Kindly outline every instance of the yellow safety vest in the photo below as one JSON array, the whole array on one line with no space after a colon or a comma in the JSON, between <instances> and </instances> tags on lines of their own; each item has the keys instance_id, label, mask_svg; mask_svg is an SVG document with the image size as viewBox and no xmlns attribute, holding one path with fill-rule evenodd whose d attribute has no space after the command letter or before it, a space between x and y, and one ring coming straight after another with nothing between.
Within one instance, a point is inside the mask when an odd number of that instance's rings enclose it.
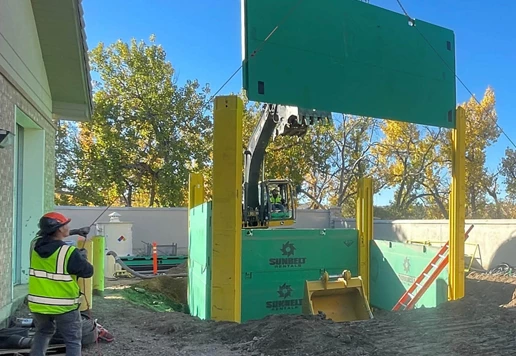
<instances>
[{"instance_id":1,"label":"yellow safety vest","mask_svg":"<svg viewBox=\"0 0 516 356\"><path fill-rule=\"evenodd\" d=\"M270 198L271 203L274 204L281 204L281 197L278 195L275 199L272 195Z\"/></svg>"},{"instance_id":2,"label":"yellow safety vest","mask_svg":"<svg viewBox=\"0 0 516 356\"><path fill-rule=\"evenodd\" d=\"M29 277L29 285L28 304L30 311L35 313L56 315L72 311L78 308L80 304L80 289L77 281L77 277L68 273L67 270L68 261L72 253L76 248L74 246L64 245L57 249L49 258L43 258L31 247ZM32 247L36 245L33 242Z\"/></svg>"}]
</instances>

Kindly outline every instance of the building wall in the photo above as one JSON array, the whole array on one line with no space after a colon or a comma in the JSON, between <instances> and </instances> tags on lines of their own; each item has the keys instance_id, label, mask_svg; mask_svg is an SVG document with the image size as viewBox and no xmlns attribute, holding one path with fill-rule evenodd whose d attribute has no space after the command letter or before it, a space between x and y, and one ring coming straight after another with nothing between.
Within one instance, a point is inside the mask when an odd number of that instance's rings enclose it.
<instances>
[{"instance_id":1,"label":"building wall","mask_svg":"<svg viewBox=\"0 0 516 356\"><path fill-rule=\"evenodd\" d=\"M29 258L27 246L37 230L37 222L43 211L54 209L54 199L53 195L54 187L55 157L55 126L32 105L4 75L0 74L0 128L15 132L16 117L21 115L17 111L23 112L26 121L21 122L22 125L33 124L31 130L44 130L44 149L26 153L34 158L34 154L44 159L44 175L41 186L31 187L31 194L36 194L36 199L26 196L27 209L30 209L31 215L24 214L22 223L24 227L21 265L22 273L22 283L27 281ZM13 246L14 220L13 202L14 198L13 183L15 171L14 162L14 146L0 150L0 260L3 268L0 268L0 321L4 319L10 311L13 293L13 271L7 267L12 266L12 256L15 246Z\"/></svg>"},{"instance_id":2,"label":"building wall","mask_svg":"<svg viewBox=\"0 0 516 356\"><path fill-rule=\"evenodd\" d=\"M31 0L0 0L0 72L11 81L17 84L19 90L47 117L51 117L52 104L51 94L42 55L38 34L31 4Z\"/></svg>"},{"instance_id":3,"label":"building wall","mask_svg":"<svg viewBox=\"0 0 516 356\"><path fill-rule=\"evenodd\" d=\"M109 214L116 211L121 214L121 221L133 222L133 251L136 253L145 247L144 240L147 244L155 241L159 244L178 243L178 253L186 254L188 250L187 208L110 208L98 221L105 222L109 220ZM466 230L471 224L475 225L467 242L466 253L472 255L478 245L478 249L475 257L476 265L488 269L504 262L516 266L516 220L467 220ZM448 220L397 220L393 221L375 220L374 225L374 239L405 242L410 240L427 241L438 243L449 239ZM336 213L325 210L309 210L299 209L297 213L296 228L315 228L320 229L343 228L356 228L356 223L354 219L344 219ZM77 227L90 225L102 212L104 208L96 207L56 207L57 210L72 218L72 225ZM92 234L96 233L94 228Z\"/></svg>"}]
</instances>

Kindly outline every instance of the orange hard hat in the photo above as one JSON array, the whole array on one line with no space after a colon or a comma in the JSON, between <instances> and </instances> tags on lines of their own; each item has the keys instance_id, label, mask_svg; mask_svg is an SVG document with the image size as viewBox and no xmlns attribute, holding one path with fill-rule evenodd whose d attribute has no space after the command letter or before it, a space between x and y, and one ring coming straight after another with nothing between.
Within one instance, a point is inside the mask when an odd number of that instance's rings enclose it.
<instances>
[{"instance_id":1,"label":"orange hard hat","mask_svg":"<svg viewBox=\"0 0 516 356\"><path fill-rule=\"evenodd\" d=\"M71 219L58 212L49 212L41 217L38 225L40 230L37 235L47 235L52 234L56 231L61 227L69 223Z\"/></svg>"}]
</instances>

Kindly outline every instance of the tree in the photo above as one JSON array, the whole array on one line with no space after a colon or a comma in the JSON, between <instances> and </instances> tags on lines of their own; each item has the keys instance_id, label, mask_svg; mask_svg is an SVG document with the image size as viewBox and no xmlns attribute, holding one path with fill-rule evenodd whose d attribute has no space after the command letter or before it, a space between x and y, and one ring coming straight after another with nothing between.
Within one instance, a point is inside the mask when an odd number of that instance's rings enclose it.
<instances>
[{"instance_id":1,"label":"tree","mask_svg":"<svg viewBox=\"0 0 516 356\"><path fill-rule=\"evenodd\" d=\"M399 218L423 218L424 210L420 206L428 204L429 198L437 204L442 215L447 216L446 208L443 203L443 195L448 193L442 191L446 184L442 182L440 166L444 161L439 152L439 144L442 139L443 132L440 128L436 130L411 123L388 120L381 123L380 126L383 136L380 142L372 149L378 157L378 167L386 182L386 186L395 190L393 199L389 212Z\"/></svg>"},{"instance_id":2,"label":"tree","mask_svg":"<svg viewBox=\"0 0 516 356\"><path fill-rule=\"evenodd\" d=\"M486 149L497 141L501 132L497 123L498 118L495 108L496 101L494 91L489 86L485 92L483 97L479 102L475 97L471 97L467 102L460 104L465 110L466 118L465 153L466 159L465 163L466 183L466 214L468 218L487 218L488 205L499 200L497 181L498 172L489 172L486 166ZM451 158L451 136L447 135L444 139L442 149L443 155Z\"/></svg>"},{"instance_id":3,"label":"tree","mask_svg":"<svg viewBox=\"0 0 516 356\"><path fill-rule=\"evenodd\" d=\"M501 173L504 178L504 183L506 187L506 191L510 198L516 199L516 150L509 148L505 149L505 155L502 159L501 166L501 170L500 168Z\"/></svg>"},{"instance_id":4,"label":"tree","mask_svg":"<svg viewBox=\"0 0 516 356\"><path fill-rule=\"evenodd\" d=\"M209 86L201 87L197 80L188 81L181 87L174 79L174 68L166 59L166 54L163 48L155 43L155 38L151 35L150 44L132 39L130 43L119 41L108 46L101 43L90 52L91 67L101 78L94 91L95 108L92 121L80 124L78 162L78 168L66 180L73 181L72 187L75 204L105 205L119 199L121 204L128 206L181 206L186 204L189 171L204 170L208 166L211 155L212 121L207 113L212 108L207 102Z\"/></svg>"},{"instance_id":5,"label":"tree","mask_svg":"<svg viewBox=\"0 0 516 356\"><path fill-rule=\"evenodd\" d=\"M377 121L370 118L345 115L334 115L334 124L317 129L312 132L312 145L317 145L318 151L316 156L318 161L313 161L306 177L303 191L310 199L312 208L332 206L340 207L344 216L355 216L356 198L359 178L374 175L374 163L375 159L371 153L371 148L375 144L373 140L377 126Z\"/></svg>"},{"instance_id":6,"label":"tree","mask_svg":"<svg viewBox=\"0 0 516 356\"><path fill-rule=\"evenodd\" d=\"M77 170L78 164L76 153L78 152L78 143L77 139L78 129L76 124L70 121L57 120L56 125L57 125L56 136L56 143L55 147L56 153L55 192L55 203L58 205L70 205L73 201L73 180L74 172Z\"/></svg>"}]
</instances>

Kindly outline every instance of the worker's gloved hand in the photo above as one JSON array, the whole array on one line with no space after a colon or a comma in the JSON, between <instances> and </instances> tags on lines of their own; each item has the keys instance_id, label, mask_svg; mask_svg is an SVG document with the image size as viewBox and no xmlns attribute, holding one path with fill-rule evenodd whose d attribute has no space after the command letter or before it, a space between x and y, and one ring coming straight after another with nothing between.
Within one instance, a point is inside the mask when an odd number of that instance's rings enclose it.
<instances>
[{"instance_id":1,"label":"worker's gloved hand","mask_svg":"<svg viewBox=\"0 0 516 356\"><path fill-rule=\"evenodd\" d=\"M72 229L69 234L72 235L78 235L86 238L90 231L90 227L81 227L83 228L76 229Z\"/></svg>"},{"instance_id":2,"label":"worker's gloved hand","mask_svg":"<svg viewBox=\"0 0 516 356\"><path fill-rule=\"evenodd\" d=\"M83 258L87 260L87 250L83 248L77 250L79 251L79 252Z\"/></svg>"}]
</instances>

